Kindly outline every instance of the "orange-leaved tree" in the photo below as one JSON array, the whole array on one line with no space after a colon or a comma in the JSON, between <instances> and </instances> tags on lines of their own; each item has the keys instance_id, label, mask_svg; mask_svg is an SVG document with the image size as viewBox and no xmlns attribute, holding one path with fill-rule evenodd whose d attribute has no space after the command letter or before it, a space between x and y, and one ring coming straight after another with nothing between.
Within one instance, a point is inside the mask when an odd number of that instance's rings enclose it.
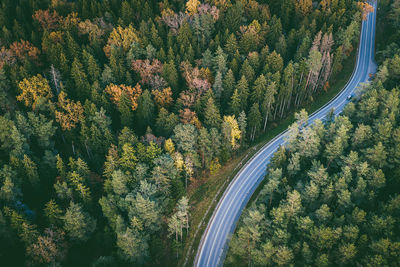
<instances>
[{"instance_id":1,"label":"orange-leaved tree","mask_svg":"<svg viewBox=\"0 0 400 267\"><path fill-rule=\"evenodd\" d=\"M122 84L120 85L110 84L106 87L105 91L110 95L111 99L115 104L119 105L119 103L121 99L122 94L125 94L129 99L131 103L131 107L133 111L137 109L138 103L138 99L142 92L141 86L137 83L135 87L127 86Z\"/></svg>"},{"instance_id":2,"label":"orange-leaved tree","mask_svg":"<svg viewBox=\"0 0 400 267\"><path fill-rule=\"evenodd\" d=\"M357 2L358 5L362 12L362 16L363 20L366 20L367 19L367 15L372 12L374 11L374 7L368 3L366 2Z\"/></svg>"},{"instance_id":3,"label":"orange-leaved tree","mask_svg":"<svg viewBox=\"0 0 400 267\"><path fill-rule=\"evenodd\" d=\"M35 21L36 19L42 27L43 28L47 30L52 30L57 29L60 23L63 18L54 10L51 13L48 9L46 10L37 10L32 17Z\"/></svg>"},{"instance_id":4,"label":"orange-leaved tree","mask_svg":"<svg viewBox=\"0 0 400 267\"><path fill-rule=\"evenodd\" d=\"M14 58L17 60L22 61L24 60L27 55L30 59L38 60L38 57L40 53L40 50L36 47L32 45L29 41L21 40L20 41L16 41L11 44L9 50Z\"/></svg>"},{"instance_id":5,"label":"orange-leaved tree","mask_svg":"<svg viewBox=\"0 0 400 267\"><path fill-rule=\"evenodd\" d=\"M70 130L76 127L78 123L84 119L84 110L82 105L79 100L76 102L72 100L67 98L67 94L65 92L61 92L58 96L58 108L60 109L55 111L56 121L59 122L63 130Z\"/></svg>"},{"instance_id":6,"label":"orange-leaved tree","mask_svg":"<svg viewBox=\"0 0 400 267\"><path fill-rule=\"evenodd\" d=\"M159 108L163 107L167 107L171 105L173 101L172 95L172 91L170 87L168 87L161 90L153 90L152 93L154 95L154 99L156 103Z\"/></svg>"}]
</instances>

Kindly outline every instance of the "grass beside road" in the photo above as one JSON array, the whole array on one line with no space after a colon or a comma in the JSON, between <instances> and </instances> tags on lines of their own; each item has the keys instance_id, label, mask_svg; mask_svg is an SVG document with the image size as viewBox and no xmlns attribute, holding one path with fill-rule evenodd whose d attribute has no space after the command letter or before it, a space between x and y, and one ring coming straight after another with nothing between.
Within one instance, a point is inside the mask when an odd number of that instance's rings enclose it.
<instances>
[{"instance_id":1,"label":"grass beside road","mask_svg":"<svg viewBox=\"0 0 400 267\"><path fill-rule=\"evenodd\" d=\"M273 125L262 135L247 149L241 152L227 163L221 169L217 174L205 176L199 179L196 183L191 185L188 189L188 195L191 207L190 214L191 228L185 240L184 249L182 256L178 262L178 266L192 266L201 238L211 216L220 198L231 181L243 165L263 146L280 133L286 129L294 122L294 112L291 112L288 116L277 124ZM343 62L343 69L341 73L329 90L318 95L313 103L305 107L309 115L324 105L337 94L345 85L350 78L355 66L356 53L354 52ZM263 181L249 201L248 205L255 200L264 183Z\"/></svg>"}]
</instances>

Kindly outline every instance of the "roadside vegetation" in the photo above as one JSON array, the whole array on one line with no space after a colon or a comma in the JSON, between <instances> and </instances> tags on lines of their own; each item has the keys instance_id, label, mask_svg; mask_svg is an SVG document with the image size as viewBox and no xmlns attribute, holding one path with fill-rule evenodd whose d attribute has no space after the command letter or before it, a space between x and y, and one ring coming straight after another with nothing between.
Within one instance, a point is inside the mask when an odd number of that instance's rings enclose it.
<instances>
[{"instance_id":1,"label":"roadside vegetation","mask_svg":"<svg viewBox=\"0 0 400 267\"><path fill-rule=\"evenodd\" d=\"M278 265L345 266L361 265L366 266L396 266L400 259L399 222L400 218L399 171L400 132L399 123L400 94L398 89L400 84L399 57L399 1L381 1L380 6L378 24L378 30L387 27L387 33L378 35L378 46L377 59L380 67L373 81L364 91L363 95L346 106L345 110L340 116L325 123L318 122L311 126L304 127L307 116L305 111L298 113L297 120L291 127L290 143L277 152L268 167L264 183L255 201L245 210L231 242L226 266L274 266Z\"/></svg>"},{"instance_id":2,"label":"roadside vegetation","mask_svg":"<svg viewBox=\"0 0 400 267\"><path fill-rule=\"evenodd\" d=\"M347 0L313 1L196 0L183 1L111 0L2 0L0 7L0 262L6 266L76 265L93 266L126 265L161 266L183 264L188 249L197 230L197 226L207 209L212 210L211 201L238 169L256 150L253 145L268 139L290 123L293 112L304 106L317 107L335 93L346 75L358 41L361 17L369 10L367 3Z\"/></svg>"}]
</instances>

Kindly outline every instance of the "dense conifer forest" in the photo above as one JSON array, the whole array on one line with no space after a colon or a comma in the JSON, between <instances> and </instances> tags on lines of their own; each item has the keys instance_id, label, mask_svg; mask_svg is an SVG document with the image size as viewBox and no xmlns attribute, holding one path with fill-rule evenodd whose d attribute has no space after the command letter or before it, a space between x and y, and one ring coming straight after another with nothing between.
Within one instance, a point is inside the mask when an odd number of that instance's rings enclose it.
<instances>
[{"instance_id":1,"label":"dense conifer forest","mask_svg":"<svg viewBox=\"0 0 400 267\"><path fill-rule=\"evenodd\" d=\"M341 73L343 61L357 48L361 20L370 7L367 3L350 0L237 0L166 0L162 1L130 0L0 0L0 266L175 266L181 256L186 234L193 229L190 220L190 200L186 197L187 188L202 176L215 173L234 156L292 112L312 103L317 95L324 94ZM360 102L347 107L346 115L324 126L319 124L307 130L313 146L300 148L305 141L294 136L290 149L280 151L271 167L271 180L278 183L264 191L249 220L257 217L258 240L251 240L242 250L233 247L245 238L239 235L231 250L251 263L265 265L267 260L279 264L301 258L306 264L339 260L352 264L357 259L386 263L398 256L398 198L391 189L398 184L396 168L399 142L398 119L398 92L394 88L399 82L399 42L394 42L380 55L384 60L378 79ZM393 27L399 27L399 4L397 0L390 16ZM282 257L261 254L263 248L281 248ZM325 233L329 235L324 244L311 243L314 238ZM302 220L302 235L310 234L307 240L299 234L295 220ZM267 231L274 224L279 225L279 233ZM324 174L311 184L307 178ZM336 209L327 209L325 204L334 202ZM347 257L336 257L341 250ZM370 249L359 253L361 246Z\"/></svg>"},{"instance_id":2,"label":"dense conifer forest","mask_svg":"<svg viewBox=\"0 0 400 267\"><path fill-rule=\"evenodd\" d=\"M362 96L346 106L343 114L335 119L331 118L325 123L319 121L310 126L305 125L307 115L304 111L297 114L297 122L290 127L289 144L278 151L269 166L265 184L256 200L246 211L232 240L227 266L243 265L250 266L288 266L292 264L296 266L399 266L400 260L400 111L400 23L400 1L381 1L378 30L385 26L385 33L378 34L382 38L377 56L379 66L378 73L371 84L362 89Z\"/></svg>"}]
</instances>

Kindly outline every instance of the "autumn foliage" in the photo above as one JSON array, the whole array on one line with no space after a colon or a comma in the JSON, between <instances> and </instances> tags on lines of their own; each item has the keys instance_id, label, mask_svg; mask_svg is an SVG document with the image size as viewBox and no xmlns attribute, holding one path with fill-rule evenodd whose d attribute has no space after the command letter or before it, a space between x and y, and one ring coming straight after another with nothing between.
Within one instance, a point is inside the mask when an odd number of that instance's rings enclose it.
<instances>
[{"instance_id":1,"label":"autumn foliage","mask_svg":"<svg viewBox=\"0 0 400 267\"><path fill-rule=\"evenodd\" d=\"M295 1L295 6L297 13L303 15L301 16L305 16L311 12L312 8L312 0L299 0Z\"/></svg>"},{"instance_id":2,"label":"autumn foliage","mask_svg":"<svg viewBox=\"0 0 400 267\"><path fill-rule=\"evenodd\" d=\"M25 56L27 56L32 59L37 60L40 53L39 49L31 44L29 41L22 40L18 42L13 42L10 46L10 51L13 55L15 57L19 60L23 60Z\"/></svg>"},{"instance_id":3,"label":"autumn foliage","mask_svg":"<svg viewBox=\"0 0 400 267\"><path fill-rule=\"evenodd\" d=\"M21 40L20 41L16 41L11 44L8 49L4 47L1 48L0 53L0 68L5 64L12 65L16 64L15 63L23 61L26 56L34 61L38 61L40 52L40 50L29 42L30 41Z\"/></svg>"},{"instance_id":4,"label":"autumn foliage","mask_svg":"<svg viewBox=\"0 0 400 267\"><path fill-rule=\"evenodd\" d=\"M357 2L357 3L359 7L362 11L362 16L364 21L365 20L367 19L367 15L372 12L374 11L374 7L369 4L370 3L364 2Z\"/></svg>"},{"instance_id":5,"label":"autumn foliage","mask_svg":"<svg viewBox=\"0 0 400 267\"><path fill-rule=\"evenodd\" d=\"M40 99L50 100L53 96L51 89L47 80L39 74L28 79L26 78L21 81L18 86L21 91L21 94L17 96L17 100L24 102L25 106L29 106L35 109L37 104Z\"/></svg>"},{"instance_id":6,"label":"autumn foliage","mask_svg":"<svg viewBox=\"0 0 400 267\"><path fill-rule=\"evenodd\" d=\"M147 60L133 60L132 63L132 69L139 73L141 78L141 79L140 83L143 85L147 84L154 88L165 85L165 81L158 75L161 73L163 65L158 59L153 60L150 64L150 60L146 59Z\"/></svg>"},{"instance_id":7,"label":"autumn foliage","mask_svg":"<svg viewBox=\"0 0 400 267\"><path fill-rule=\"evenodd\" d=\"M197 90L200 94L203 93L208 90L211 86L210 82L208 79L210 78L209 73L206 69L200 69L197 67L193 67L187 62L183 62L181 65L181 69L183 73L185 79L189 88L193 89L197 89Z\"/></svg>"},{"instance_id":8,"label":"autumn foliage","mask_svg":"<svg viewBox=\"0 0 400 267\"><path fill-rule=\"evenodd\" d=\"M132 43L140 41L139 40L136 31L131 24L128 27L124 28L120 26L114 28L112 32L111 32L106 45L103 49L107 57L111 57L111 49L113 46L117 47L121 47L125 52L129 50L132 44Z\"/></svg>"},{"instance_id":9,"label":"autumn foliage","mask_svg":"<svg viewBox=\"0 0 400 267\"><path fill-rule=\"evenodd\" d=\"M105 31L96 24L90 21L90 20L86 20L78 23L78 29L79 33L83 35L88 34L89 40L91 44L93 44L100 40L101 38L105 33Z\"/></svg>"},{"instance_id":10,"label":"autumn foliage","mask_svg":"<svg viewBox=\"0 0 400 267\"><path fill-rule=\"evenodd\" d=\"M372 11L366 0L241 0L183 0L157 1L135 0L0 0L0 155L0 240L0 266L16 266L69 265L79 259L79 265L136 266L176 266L182 262L182 249L193 240L188 228L194 223L187 212L188 201L182 196L194 194L206 180L204 175L215 174L233 157L239 156L259 137L276 127L300 107L309 106L329 89L330 82L340 80L341 70L360 39L361 14ZM400 58L396 55L380 68L384 86L396 87L400 74ZM248 251L247 255L260 260L267 258L266 251L274 258L290 256L280 247L272 250ZM378 124L382 136L390 136L390 126L394 130L398 119ZM396 29L400 26L398 11L386 16ZM387 102L389 111L397 112L397 101ZM398 44L378 55L383 57L396 51ZM370 136L370 129L361 129L361 137ZM258 241L245 241L239 245L254 246ZM397 10L398 4L388 5L385 9ZM295 249L301 251L307 252L300 243ZM296 262L297 265L314 265L310 262ZM268 266L249 261L247 265ZM372 140L363 138L362 147ZM94 242L100 237L108 242ZM291 265L281 262L269 265ZM283 169L285 177L291 171ZM338 168L333 159L331 167Z\"/></svg>"},{"instance_id":11,"label":"autumn foliage","mask_svg":"<svg viewBox=\"0 0 400 267\"><path fill-rule=\"evenodd\" d=\"M172 34L176 35L178 31L182 24L186 21L189 16L187 13L182 12L176 13L172 10L168 8L162 11L161 14L162 15L161 19L170 29Z\"/></svg>"},{"instance_id":12,"label":"autumn foliage","mask_svg":"<svg viewBox=\"0 0 400 267\"><path fill-rule=\"evenodd\" d=\"M186 12L192 15L196 14L198 11L197 9L200 4L200 1L196 0L190 0L186 2Z\"/></svg>"},{"instance_id":13,"label":"autumn foliage","mask_svg":"<svg viewBox=\"0 0 400 267\"><path fill-rule=\"evenodd\" d=\"M84 113L83 115L84 110L82 105L79 100L76 102L70 99L68 99L66 93L62 92L61 92L58 97L58 104L59 110L55 110L56 121L59 122L63 130L70 130L76 127L79 122L80 121L84 119Z\"/></svg>"},{"instance_id":14,"label":"autumn foliage","mask_svg":"<svg viewBox=\"0 0 400 267\"><path fill-rule=\"evenodd\" d=\"M191 109L185 108L184 110L180 110L179 113L181 122L184 124L191 124L195 126L199 129L201 128L201 123L197 116L196 112L189 110Z\"/></svg>"},{"instance_id":15,"label":"autumn foliage","mask_svg":"<svg viewBox=\"0 0 400 267\"><path fill-rule=\"evenodd\" d=\"M53 30L57 29L59 25L62 20L62 17L58 15L58 14L54 9L51 13L48 9L46 10L37 10L32 17L41 25L43 29L49 30Z\"/></svg>"},{"instance_id":16,"label":"autumn foliage","mask_svg":"<svg viewBox=\"0 0 400 267\"><path fill-rule=\"evenodd\" d=\"M111 99L115 104L119 105L119 103L121 99L122 94L125 94L129 99L131 103L131 107L133 111L137 109L138 103L138 99L142 92L141 86L138 84L134 87L123 85L119 85L111 84L106 87L105 91L110 95Z\"/></svg>"},{"instance_id":17,"label":"autumn foliage","mask_svg":"<svg viewBox=\"0 0 400 267\"><path fill-rule=\"evenodd\" d=\"M153 90L152 93L154 95L154 99L156 103L159 108L163 107L167 107L171 105L173 103L172 92L171 88L169 87L168 87L161 90Z\"/></svg>"},{"instance_id":18,"label":"autumn foliage","mask_svg":"<svg viewBox=\"0 0 400 267\"><path fill-rule=\"evenodd\" d=\"M231 145L234 149L238 147L238 140L240 140L241 136L241 131L240 131L238 123L236 119L235 120L235 115L231 115L233 116L224 116L224 124L226 125L227 133L225 133L229 136Z\"/></svg>"}]
</instances>

